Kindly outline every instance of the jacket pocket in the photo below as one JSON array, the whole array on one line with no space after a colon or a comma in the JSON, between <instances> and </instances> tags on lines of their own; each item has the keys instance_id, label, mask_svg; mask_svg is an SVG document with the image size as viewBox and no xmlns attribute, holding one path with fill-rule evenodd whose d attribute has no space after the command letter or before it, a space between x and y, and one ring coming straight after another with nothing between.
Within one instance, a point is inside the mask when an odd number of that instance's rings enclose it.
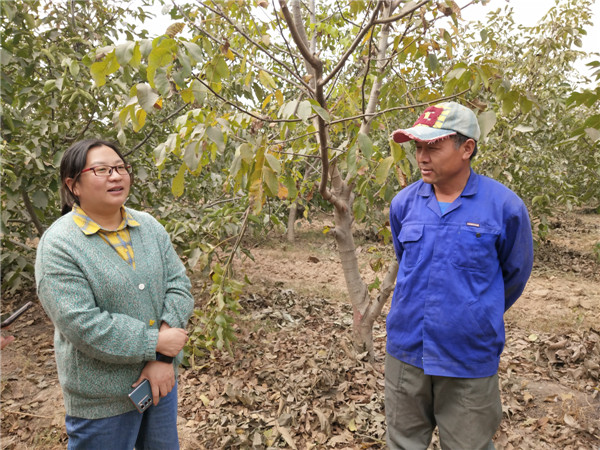
<instances>
[{"instance_id":1,"label":"jacket pocket","mask_svg":"<svg viewBox=\"0 0 600 450\"><path fill-rule=\"evenodd\" d=\"M498 264L498 259L496 247L496 243L500 234L492 230L468 226L461 226L456 237L452 254L451 261L454 266L460 269L465 269L470 271L485 272L490 268Z\"/></svg>"},{"instance_id":2,"label":"jacket pocket","mask_svg":"<svg viewBox=\"0 0 600 450\"><path fill-rule=\"evenodd\" d=\"M423 252L423 225L410 225L406 226L403 226L399 233L398 238L403 250L402 259L402 263L407 267L413 267L421 260Z\"/></svg>"}]
</instances>

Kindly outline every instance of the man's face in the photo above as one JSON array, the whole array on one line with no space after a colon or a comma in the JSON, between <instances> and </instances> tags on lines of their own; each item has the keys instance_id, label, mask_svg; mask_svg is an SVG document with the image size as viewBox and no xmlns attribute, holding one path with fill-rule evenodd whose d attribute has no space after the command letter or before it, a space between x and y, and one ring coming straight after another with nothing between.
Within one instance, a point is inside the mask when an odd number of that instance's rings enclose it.
<instances>
[{"instance_id":1,"label":"man's face","mask_svg":"<svg viewBox=\"0 0 600 450\"><path fill-rule=\"evenodd\" d=\"M420 141L416 141L416 157L421 173L424 182L436 186L443 187L451 185L467 171L469 171L469 158L472 152L472 146L468 145L468 142L456 149L454 138L450 137L440 141L429 143ZM468 147L471 147L470 152Z\"/></svg>"}]
</instances>

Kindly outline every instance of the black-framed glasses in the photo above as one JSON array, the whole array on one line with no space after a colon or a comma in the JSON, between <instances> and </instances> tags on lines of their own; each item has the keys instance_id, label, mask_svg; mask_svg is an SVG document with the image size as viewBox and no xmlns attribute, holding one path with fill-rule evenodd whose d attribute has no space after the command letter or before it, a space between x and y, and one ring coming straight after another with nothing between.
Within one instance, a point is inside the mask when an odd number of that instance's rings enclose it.
<instances>
[{"instance_id":1,"label":"black-framed glasses","mask_svg":"<svg viewBox=\"0 0 600 450\"><path fill-rule=\"evenodd\" d=\"M88 168L81 171L81 175L86 172L91 171L97 176L102 177L106 177L111 176L114 170L121 175L131 174L132 166L128 164L121 164L114 166L104 165L100 165Z\"/></svg>"}]
</instances>

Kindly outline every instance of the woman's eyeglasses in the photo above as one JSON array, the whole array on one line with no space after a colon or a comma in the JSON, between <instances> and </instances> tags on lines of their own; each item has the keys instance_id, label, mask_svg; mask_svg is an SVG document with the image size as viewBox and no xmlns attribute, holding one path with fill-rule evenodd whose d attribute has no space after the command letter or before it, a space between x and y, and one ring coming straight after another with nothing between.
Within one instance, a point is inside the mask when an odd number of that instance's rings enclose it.
<instances>
[{"instance_id":1,"label":"woman's eyeglasses","mask_svg":"<svg viewBox=\"0 0 600 450\"><path fill-rule=\"evenodd\" d=\"M97 176L102 177L106 177L111 176L114 170L121 175L131 174L132 166L127 164L122 164L117 166L101 165L97 166L88 168L81 171L81 175L86 172L91 171Z\"/></svg>"}]
</instances>

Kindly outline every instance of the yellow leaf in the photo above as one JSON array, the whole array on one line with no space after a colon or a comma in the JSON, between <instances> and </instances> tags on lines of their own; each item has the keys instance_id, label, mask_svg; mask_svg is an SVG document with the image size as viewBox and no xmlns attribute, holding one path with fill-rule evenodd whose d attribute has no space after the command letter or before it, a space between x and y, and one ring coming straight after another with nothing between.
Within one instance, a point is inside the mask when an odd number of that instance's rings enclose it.
<instances>
[{"instance_id":1,"label":"yellow leaf","mask_svg":"<svg viewBox=\"0 0 600 450\"><path fill-rule=\"evenodd\" d=\"M174 23L170 25L167 29L165 33L168 36L172 38L183 30L185 24L181 22L177 22L179 23Z\"/></svg>"},{"instance_id":2,"label":"yellow leaf","mask_svg":"<svg viewBox=\"0 0 600 450\"><path fill-rule=\"evenodd\" d=\"M258 214L262 210L263 200L263 192L262 181L260 178L254 180L251 185L249 191L249 200L251 207L252 205L252 210L254 214Z\"/></svg>"},{"instance_id":3,"label":"yellow leaf","mask_svg":"<svg viewBox=\"0 0 600 450\"><path fill-rule=\"evenodd\" d=\"M272 94L269 94L264 100L262 104L261 109L264 109L266 106L270 101L272 97Z\"/></svg>"},{"instance_id":4,"label":"yellow leaf","mask_svg":"<svg viewBox=\"0 0 600 450\"><path fill-rule=\"evenodd\" d=\"M133 128L134 132L138 132L140 130L144 127L147 114L142 108L139 108L132 117Z\"/></svg>"},{"instance_id":5,"label":"yellow leaf","mask_svg":"<svg viewBox=\"0 0 600 450\"><path fill-rule=\"evenodd\" d=\"M180 197L184 191L184 177L186 170L185 164L182 164L177 174L172 181L172 192L176 197Z\"/></svg>"},{"instance_id":6,"label":"yellow leaf","mask_svg":"<svg viewBox=\"0 0 600 450\"><path fill-rule=\"evenodd\" d=\"M210 402L210 400L205 396L207 395L201 394L199 397L202 402L206 408L206 406L209 406Z\"/></svg>"},{"instance_id":7,"label":"yellow leaf","mask_svg":"<svg viewBox=\"0 0 600 450\"><path fill-rule=\"evenodd\" d=\"M356 422L355 424L355 419L351 419L351 420L348 425L348 429L353 432L357 431Z\"/></svg>"},{"instance_id":8,"label":"yellow leaf","mask_svg":"<svg viewBox=\"0 0 600 450\"><path fill-rule=\"evenodd\" d=\"M284 101L284 98L282 92L279 90L278 89L275 93L276 99L279 106L282 106Z\"/></svg>"},{"instance_id":9,"label":"yellow leaf","mask_svg":"<svg viewBox=\"0 0 600 450\"><path fill-rule=\"evenodd\" d=\"M181 98L182 98L184 102L188 103L192 103L195 99L193 91L191 88L187 88L180 91Z\"/></svg>"},{"instance_id":10,"label":"yellow leaf","mask_svg":"<svg viewBox=\"0 0 600 450\"><path fill-rule=\"evenodd\" d=\"M288 188L281 184L279 186L278 195L277 193L278 198L282 199L282 200L287 198L288 196Z\"/></svg>"}]
</instances>

